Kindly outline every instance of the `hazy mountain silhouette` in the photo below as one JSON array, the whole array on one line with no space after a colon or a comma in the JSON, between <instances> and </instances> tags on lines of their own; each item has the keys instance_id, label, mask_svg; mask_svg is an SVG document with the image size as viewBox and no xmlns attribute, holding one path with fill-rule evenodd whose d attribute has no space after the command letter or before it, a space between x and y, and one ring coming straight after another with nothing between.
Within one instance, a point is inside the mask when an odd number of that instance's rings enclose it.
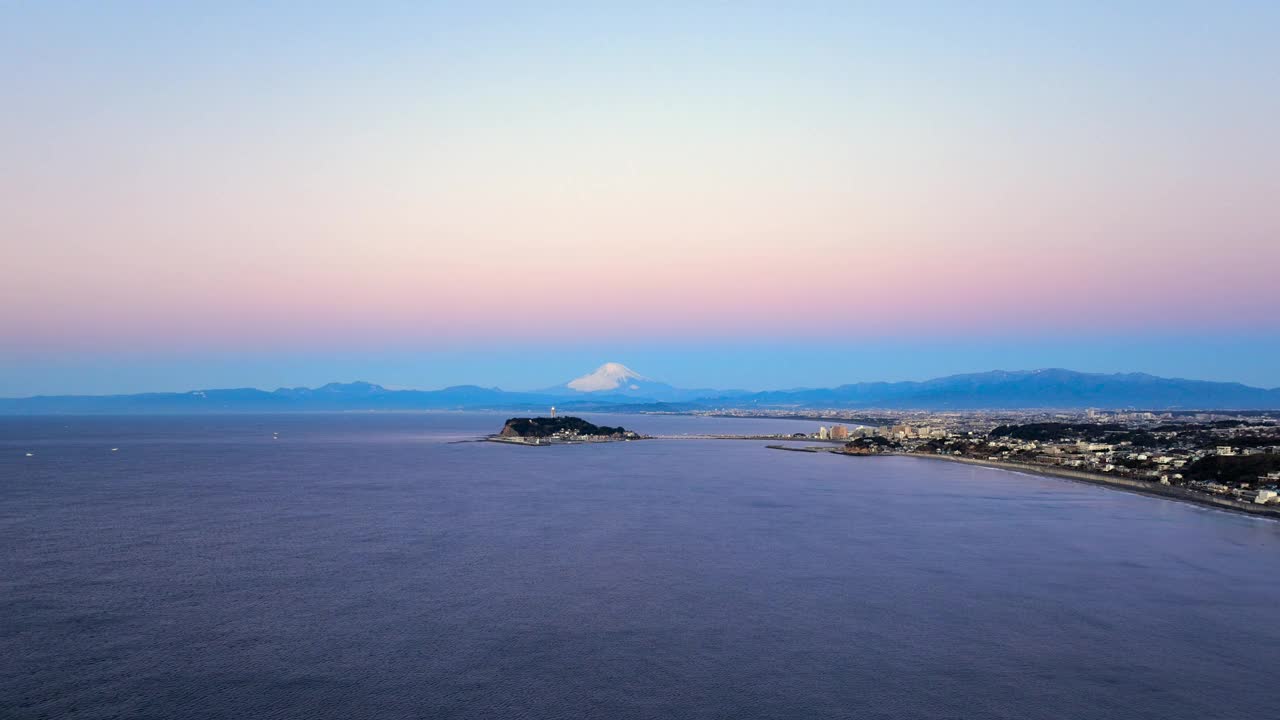
<instances>
[{"instance_id":1,"label":"hazy mountain silhouette","mask_svg":"<svg viewBox=\"0 0 1280 720\"><path fill-rule=\"evenodd\" d=\"M1026 371L997 371L949 376L921 382L872 382L843 385L828 389L803 389L756 393L746 398L732 398L735 403L750 402L763 406L863 407L936 409L1095 408L1194 409L1261 409L1280 408L1280 389L1264 389L1232 383L1163 378L1142 373L1112 374L1083 373L1064 369L1045 369Z\"/></svg>"},{"instance_id":2,"label":"hazy mountain silhouette","mask_svg":"<svg viewBox=\"0 0 1280 720\"><path fill-rule=\"evenodd\" d=\"M454 386L438 390L391 390L369 382L333 383L317 388L282 388L272 391L249 388L196 390L188 392L97 396L42 396L0 399L0 414L267 412L366 410L539 409L555 404L566 409L631 411L730 408L816 408L959 409L1112 408L1171 409L1280 409L1280 389L1264 389L1233 383L1164 378L1141 373L1097 374L1058 369L999 371L949 376L921 382L865 382L835 387L756 392L681 389L642 377L619 364L608 364L596 372L560 386L537 392L513 392L471 385Z\"/></svg>"}]
</instances>

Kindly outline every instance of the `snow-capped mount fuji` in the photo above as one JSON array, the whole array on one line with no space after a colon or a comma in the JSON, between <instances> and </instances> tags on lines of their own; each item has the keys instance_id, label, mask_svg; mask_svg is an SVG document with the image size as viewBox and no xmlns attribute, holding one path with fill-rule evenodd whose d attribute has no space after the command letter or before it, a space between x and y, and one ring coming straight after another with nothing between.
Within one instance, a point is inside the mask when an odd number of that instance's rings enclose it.
<instances>
[{"instance_id":1,"label":"snow-capped mount fuji","mask_svg":"<svg viewBox=\"0 0 1280 720\"><path fill-rule=\"evenodd\" d=\"M681 389L642 375L621 363L615 362L606 362L591 372L544 392L563 394L567 392L573 397L589 397L593 400L616 396L632 401L643 400L666 402L686 401L725 392L706 389Z\"/></svg>"},{"instance_id":2,"label":"snow-capped mount fuji","mask_svg":"<svg viewBox=\"0 0 1280 720\"><path fill-rule=\"evenodd\" d=\"M652 382L649 378L642 376L621 363L607 362L589 374L577 378L566 383L567 388L581 392L620 391L637 391L641 389L640 383L648 383Z\"/></svg>"}]
</instances>

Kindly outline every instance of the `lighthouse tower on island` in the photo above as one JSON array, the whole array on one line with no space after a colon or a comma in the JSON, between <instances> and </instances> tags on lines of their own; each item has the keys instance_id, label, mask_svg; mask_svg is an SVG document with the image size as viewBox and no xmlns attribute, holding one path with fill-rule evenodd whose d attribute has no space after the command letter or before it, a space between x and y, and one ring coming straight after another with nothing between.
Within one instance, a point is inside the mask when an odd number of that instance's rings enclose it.
<instances>
[{"instance_id":1,"label":"lighthouse tower on island","mask_svg":"<svg viewBox=\"0 0 1280 720\"><path fill-rule=\"evenodd\" d=\"M556 417L556 410L555 406L551 406L550 411L550 415L551 419Z\"/></svg>"}]
</instances>

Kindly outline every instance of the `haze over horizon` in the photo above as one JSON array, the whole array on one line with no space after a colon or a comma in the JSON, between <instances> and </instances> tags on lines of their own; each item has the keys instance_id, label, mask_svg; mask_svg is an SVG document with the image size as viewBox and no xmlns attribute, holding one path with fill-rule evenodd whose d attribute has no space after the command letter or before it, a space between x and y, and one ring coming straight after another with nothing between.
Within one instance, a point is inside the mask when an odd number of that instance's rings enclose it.
<instances>
[{"instance_id":1,"label":"haze over horizon","mask_svg":"<svg viewBox=\"0 0 1280 720\"><path fill-rule=\"evenodd\" d=\"M1273 3L879 4L660 4L626 9L575 2L542 9L520 4L292 8L251 3L137 7L40 2L0 8L0 152L6 160L0 179L0 396L294 386L358 379L413 388L469 383L535 390L615 358L676 386L769 389L1047 367L1280 385L1280 307L1273 276L1280 265L1279 6Z\"/></svg>"},{"instance_id":2,"label":"haze over horizon","mask_svg":"<svg viewBox=\"0 0 1280 720\"><path fill-rule=\"evenodd\" d=\"M674 385L661 378L644 375L623 363L610 361L577 376L532 387L500 387L491 383L467 382L444 385L400 385L377 382L366 378L346 378L308 385L295 383L267 386L202 386L177 389L152 389L139 393L61 393L39 394L25 399L70 397L105 398L112 396L142 398L151 395L203 395L203 391L227 391L246 390L290 393L294 390L331 390L358 394L367 391L438 391L468 388L487 391L497 390L510 397L575 398L632 396L635 402L707 400L725 391L728 405L733 405L744 397L754 398L777 391L830 390L845 386L899 384L896 380L861 379L820 384L765 388L708 384L695 387ZM1046 391L1056 392L1076 381L1137 382L1159 381L1166 387L1172 384L1185 388L1181 383L1204 383L1200 378L1166 378L1145 373L1084 373L1068 368L1039 368L995 368L983 371L922 378L918 380L970 383L977 378L990 389L1007 379L1017 381L1037 376L1047 381ZM1232 382L1225 383L1210 381L1217 388L1228 391L1231 386L1261 391L1280 392L1280 387L1270 388ZM1024 390L1022 396L1031 408L1039 402L1034 391L1029 394ZM465 406L474 403L460 396L451 401ZM24 399L0 396L0 402ZM980 399L985 391L978 389L973 397ZM1098 397L1100 402L1109 397L1104 390ZM491 402L487 394L480 402Z\"/></svg>"}]
</instances>

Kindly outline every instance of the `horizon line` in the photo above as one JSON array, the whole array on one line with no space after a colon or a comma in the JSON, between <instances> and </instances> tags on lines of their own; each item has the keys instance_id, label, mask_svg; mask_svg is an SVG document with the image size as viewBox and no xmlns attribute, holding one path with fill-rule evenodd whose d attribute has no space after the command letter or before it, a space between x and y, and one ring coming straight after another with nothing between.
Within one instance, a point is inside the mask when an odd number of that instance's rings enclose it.
<instances>
[{"instance_id":1,"label":"horizon line","mask_svg":"<svg viewBox=\"0 0 1280 720\"><path fill-rule=\"evenodd\" d=\"M528 389L510 389L477 383L459 383L436 387L389 385L357 378L349 381L338 380L312 386L302 385L282 385L272 388L250 385L215 387L211 386L195 387L179 390L147 390L136 392L102 393L44 393L16 396L10 395L0 396L0 400L26 400L44 398L104 398L149 395L180 395L211 391L248 390L269 393L290 390L317 390L332 386L370 385L388 392L440 392L453 389L474 388L511 394L544 395L561 391L578 395L604 397L621 391L617 388L605 390L581 391L568 388L568 381L554 385ZM715 392L739 392L751 394L774 392L796 392L833 389L852 385L924 383L937 380L1002 373L1013 374L1029 374L1058 371L1080 375L1110 377L1127 376L1143 376L1163 380L1238 386L1267 392L1280 391L1280 386L1269 387L1231 380L1210 380L1186 377L1158 375L1141 371L1090 372L1061 367L1043 367L1017 370L995 369L939 375L916 380L858 380L829 385L795 386L767 388L731 388L727 387L681 388L647 378L651 382L658 382L678 390L703 390Z\"/></svg>"}]
</instances>

